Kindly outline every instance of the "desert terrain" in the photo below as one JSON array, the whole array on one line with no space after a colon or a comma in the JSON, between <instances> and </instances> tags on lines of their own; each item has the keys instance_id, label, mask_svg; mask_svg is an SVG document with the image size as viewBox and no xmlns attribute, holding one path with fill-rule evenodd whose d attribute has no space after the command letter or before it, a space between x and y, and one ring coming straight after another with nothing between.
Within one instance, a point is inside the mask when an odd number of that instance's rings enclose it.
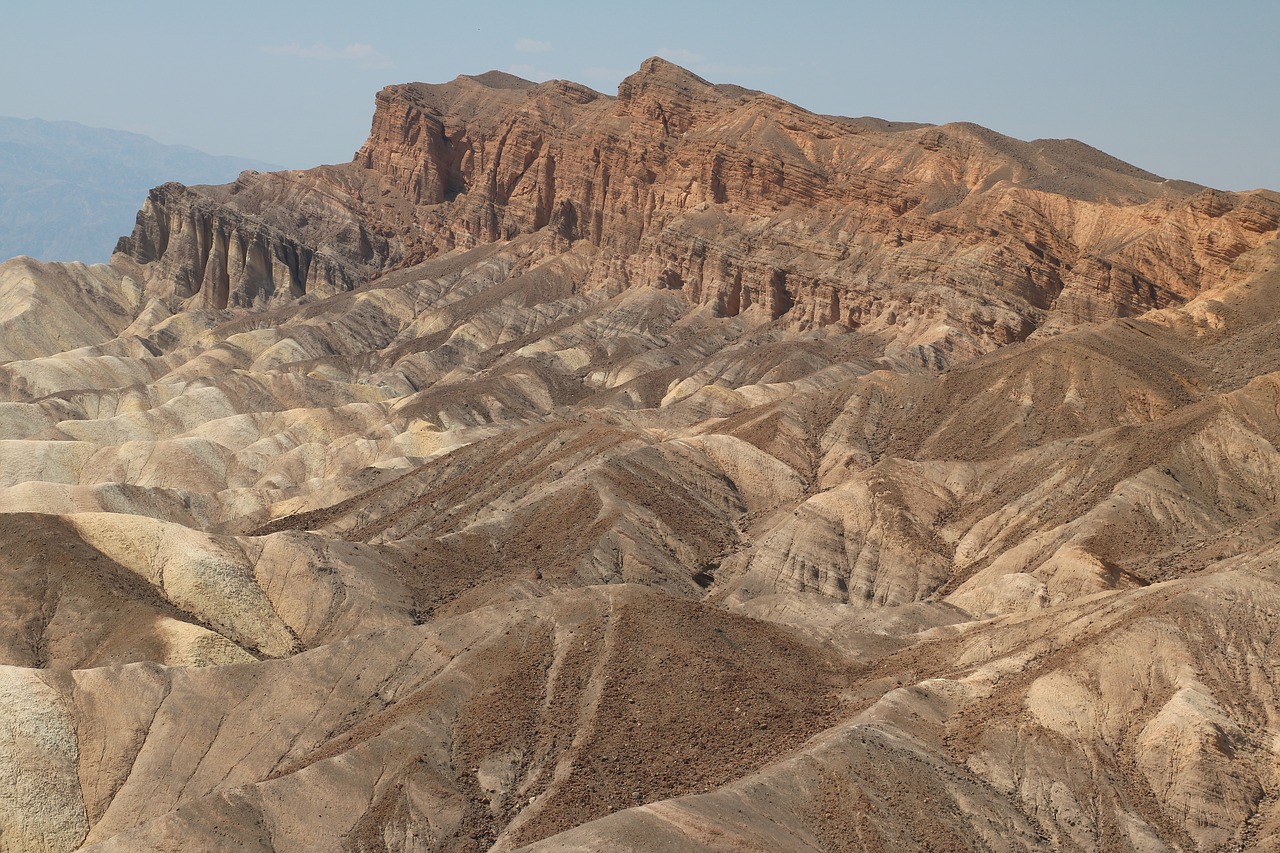
<instances>
[{"instance_id":1,"label":"desert terrain","mask_svg":"<svg viewBox=\"0 0 1280 853\"><path fill-rule=\"evenodd\" d=\"M107 265L9 260L0 266L0 851L901 851L1268 851L1280 848L1280 506L1280 193L1229 193L1155 175L1072 140L1019 141L972 124L923 125L817 115L764 93L711 82L655 57L608 95L565 80L536 84L499 72L379 91L369 138L349 164L241 176L224 187L157 186Z\"/></svg>"}]
</instances>

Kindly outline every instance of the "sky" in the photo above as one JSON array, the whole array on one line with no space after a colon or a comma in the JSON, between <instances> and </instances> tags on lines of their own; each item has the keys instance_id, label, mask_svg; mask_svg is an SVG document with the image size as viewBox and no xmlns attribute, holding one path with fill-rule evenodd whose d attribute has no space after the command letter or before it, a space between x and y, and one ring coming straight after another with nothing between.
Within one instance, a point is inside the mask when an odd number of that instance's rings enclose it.
<instances>
[{"instance_id":1,"label":"sky","mask_svg":"<svg viewBox=\"0 0 1280 853\"><path fill-rule=\"evenodd\" d=\"M393 2L225 0L215 3L44 0L10 5L0 40L0 115L70 121L143 133L157 140L299 168L349 160L367 135L378 88L408 81L440 82L497 68L535 80L571 79L609 94L650 55L662 56L711 80L764 90L815 112L934 123L968 120L1020 139L1073 137L1157 174L1231 190L1280 187L1280 3L1275 0L1123 0L823 2L710 2L653 0L617 6L598 2Z\"/></svg>"}]
</instances>

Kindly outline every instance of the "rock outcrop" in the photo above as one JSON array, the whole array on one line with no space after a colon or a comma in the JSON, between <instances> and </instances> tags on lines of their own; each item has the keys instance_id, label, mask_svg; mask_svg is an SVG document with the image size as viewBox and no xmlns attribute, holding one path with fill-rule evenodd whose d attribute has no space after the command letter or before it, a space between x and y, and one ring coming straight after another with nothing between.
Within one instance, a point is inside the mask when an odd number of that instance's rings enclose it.
<instances>
[{"instance_id":1,"label":"rock outcrop","mask_svg":"<svg viewBox=\"0 0 1280 853\"><path fill-rule=\"evenodd\" d=\"M335 217L332 211L321 211L315 218L332 226L321 234L307 233L300 237L293 221L277 225L270 215L257 215L171 182L151 191L138 215L134 234L120 240L116 250L145 267L154 294L176 297L190 305L220 310L230 307L250 307L274 301L295 299L307 293L327 295L351 289L379 269L368 237L342 207ZM274 181L246 171L237 183L222 189L229 197L238 194L242 183ZM288 201L288 211L304 222L308 214Z\"/></svg>"},{"instance_id":2,"label":"rock outcrop","mask_svg":"<svg viewBox=\"0 0 1280 853\"><path fill-rule=\"evenodd\" d=\"M392 85L378 94L370 137L350 164L295 173L245 174L229 188L159 188L143 207L135 233L118 247L178 297L216 308L349 288L361 280L443 254L545 230L556 238L544 250L559 253L581 242L591 246L591 262L578 284L587 288L659 283L726 317L749 311L803 329L838 323L878 332L934 363L972 356L1044 329L1128 315L1185 301L1205 288L1235 280L1232 263L1280 230L1280 205L1269 193L1229 194L1161 179L1071 140L1020 142L973 125L923 126L817 116L769 95L711 83L656 57L623 82L615 99L563 80L536 85L497 71L440 85Z\"/></svg>"}]
</instances>

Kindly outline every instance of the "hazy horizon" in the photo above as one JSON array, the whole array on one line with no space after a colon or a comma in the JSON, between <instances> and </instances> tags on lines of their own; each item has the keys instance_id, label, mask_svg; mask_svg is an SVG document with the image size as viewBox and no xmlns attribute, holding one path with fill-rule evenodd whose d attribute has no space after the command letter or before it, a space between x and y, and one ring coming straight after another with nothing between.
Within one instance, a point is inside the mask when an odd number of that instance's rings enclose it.
<instances>
[{"instance_id":1,"label":"hazy horizon","mask_svg":"<svg viewBox=\"0 0 1280 853\"><path fill-rule=\"evenodd\" d=\"M0 260L25 254L40 260L106 262L119 238L131 232L137 212L151 187L173 180L189 184L222 183L233 180L242 169L271 170L276 166L249 158L209 154L191 146L162 144L147 136L115 129L94 127L75 122L0 116Z\"/></svg>"}]
</instances>

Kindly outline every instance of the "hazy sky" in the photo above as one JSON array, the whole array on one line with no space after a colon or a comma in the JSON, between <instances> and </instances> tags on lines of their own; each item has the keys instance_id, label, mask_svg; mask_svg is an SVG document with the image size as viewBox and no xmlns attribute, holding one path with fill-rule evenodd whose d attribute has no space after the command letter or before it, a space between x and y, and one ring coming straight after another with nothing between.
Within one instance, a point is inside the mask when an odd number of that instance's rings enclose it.
<instances>
[{"instance_id":1,"label":"hazy sky","mask_svg":"<svg viewBox=\"0 0 1280 853\"><path fill-rule=\"evenodd\" d=\"M532 79L569 78L609 93L648 56L659 54L712 80L765 90L816 112L928 122L973 121L1017 138L1075 137L1153 172L1227 189L1280 188L1280 4L1277 0L1049 2L713 2L651 0L620 6L599 2L369 2L362 9L354 2L87 2L43 0L9 5L0 52L0 115L62 119L144 133L160 140L297 167L349 160L368 131L376 89L393 82L438 81L498 68Z\"/></svg>"}]
</instances>

